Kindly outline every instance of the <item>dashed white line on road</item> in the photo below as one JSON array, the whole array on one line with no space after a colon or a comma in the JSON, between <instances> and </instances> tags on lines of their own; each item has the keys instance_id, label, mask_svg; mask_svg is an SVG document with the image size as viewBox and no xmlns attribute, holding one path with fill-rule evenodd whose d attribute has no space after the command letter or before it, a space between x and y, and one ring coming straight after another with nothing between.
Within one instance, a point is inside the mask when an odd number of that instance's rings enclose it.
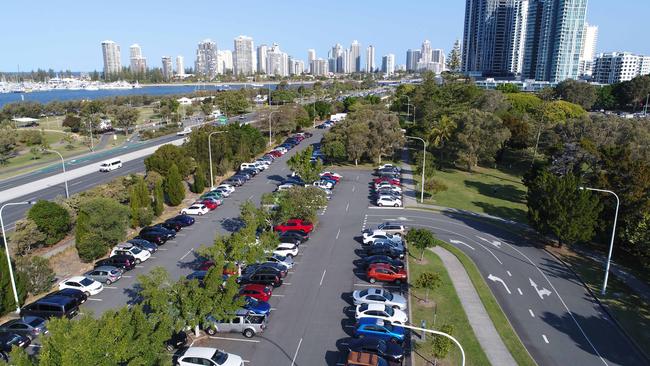
<instances>
[{"instance_id":1,"label":"dashed white line on road","mask_svg":"<svg viewBox=\"0 0 650 366\"><path fill-rule=\"evenodd\" d=\"M549 344L547 343L549 343L547 336L546 338L546 335L543 334L542 337L544 339L545 343Z\"/></svg>"},{"instance_id":2,"label":"dashed white line on road","mask_svg":"<svg viewBox=\"0 0 650 366\"><path fill-rule=\"evenodd\" d=\"M100 302L104 300L96 298L89 298L86 300L92 301L96 301Z\"/></svg>"},{"instance_id":3,"label":"dashed white line on road","mask_svg":"<svg viewBox=\"0 0 650 366\"><path fill-rule=\"evenodd\" d=\"M359 176L357 174L356 179L357 182L359 180Z\"/></svg>"},{"instance_id":4,"label":"dashed white line on road","mask_svg":"<svg viewBox=\"0 0 650 366\"><path fill-rule=\"evenodd\" d=\"M326 273L326 269L325 269L322 275L319 286L323 286L322 285L324 278L324 277Z\"/></svg>"},{"instance_id":5,"label":"dashed white line on road","mask_svg":"<svg viewBox=\"0 0 650 366\"><path fill-rule=\"evenodd\" d=\"M339 228L335 239L338 239L340 234L340 228Z\"/></svg>"},{"instance_id":6,"label":"dashed white line on road","mask_svg":"<svg viewBox=\"0 0 650 366\"><path fill-rule=\"evenodd\" d=\"M299 341L297 348L291 363L291 366L294 366L295 364L296 359L302 342L302 337Z\"/></svg>"},{"instance_id":7,"label":"dashed white line on road","mask_svg":"<svg viewBox=\"0 0 650 366\"><path fill-rule=\"evenodd\" d=\"M180 260L182 260L186 257L192 252L193 252L193 249L190 249L189 251L180 258Z\"/></svg>"},{"instance_id":8,"label":"dashed white line on road","mask_svg":"<svg viewBox=\"0 0 650 366\"><path fill-rule=\"evenodd\" d=\"M223 337L213 336L209 336L209 338L213 339L226 340L237 341L254 343L258 343L260 342L259 340L243 339L237 338Z\"/></svg>"},{"instance_id":9,"label":"dashed white line on road","mask_svg":"<svg viewBox=\"0 0 650 366\"><path fill-rule=\"evenodd\" d=\"M506 271L506 272L508 275L508 276L512 277L512 275L510 271Z\"/></svg>"},{"instance_id":10,"label":"dashed white line on road","mask_svg":"<svg viewBox=\"0 0 650 366\"><path fill-rule=\"evenodd\" d=\"M523 294L520 288L517 288L518 293L521 295L523 295Z\"/></svg>"},{"instance_id":11,"label":"dashed white line on road","mask_svg":"<svg viewBox=\"0 0 650 366\"><path fill-rule=\"evenodd\" d=\"M349 208L349 201L346 205L346 212L348 212Z\"/></svg>"},{"instance_id":12,"label":"dashed white line on road","mask_svg":"<svg viewBox=\"0 0 650 366\"><path fill-rule=\"evenodd\" d=\"M533 317L534 319L535 316L532 310L533 309L528 309L529 312L532 318Z\"/></svg>"}]
</instances>

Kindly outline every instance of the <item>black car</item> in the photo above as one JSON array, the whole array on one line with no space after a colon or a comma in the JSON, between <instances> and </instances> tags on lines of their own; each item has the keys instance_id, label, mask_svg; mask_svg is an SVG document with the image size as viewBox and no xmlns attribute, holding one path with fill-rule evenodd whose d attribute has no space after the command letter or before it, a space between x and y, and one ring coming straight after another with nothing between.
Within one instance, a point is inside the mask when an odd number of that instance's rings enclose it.
<instances>
[{"instance_id":1,"label":"black car","mask_svg":"<svg viewBox=\"0 0 650 366\"><path fill-rule=\"evenodd\" d=\"M143 250L147 250L151 253L155 253L157 251L158 247L156 244L143 239L139 239L135 238L127 241L127 243L130 243L134 245Z\"/></svg>"},{"instance_id":2,"label":"black car","mask_svg":"<svg viewBox=\"0 0 650 366\"><path fill-rule=\"evenodd\" d=\"M398 259L394 259L388 256L384 255L372 255L362 259L361 263L362 263L363 268L367 268L372 264L388 264L393 267L400 268L404 268L404 262Z\"/></svg>"},{"instance_id":3,"label":"black car","mask_svg":"<svg viewBox=\"0 0 650 366\"><path fill-rule=\"evenodd\" d=\"M108 258L100 260L95 263L95 268L102 266L111 266L126 270L124 271L134 269L136 264L136 259L132 256L124 254L119 254Z\"/></svg>"},{"instance_id":4,"label":"black car","mask_svg":"<svg viewBox=\"0 0 650 366\"><path fill-rule=\"evenodd\" d=\"M157 245L161 245L165 244L168 239L166 235L164 233L151 231L152 232L148 232L140 233L141 234L136 237L136 239L140 239L148 241L153 243Z\"/></svg>"},{"instance_id":5,"label":"black car","mask_svg":"<svg viewBox=\"0 0 650 366\"><path fill-rule=\"evenodd\" d=\"M306 233L300 230L288 230L284 232L279 236L281 242L288 242L283 240L294 240L296 239L300 241L300 243L303 243L309 240L309 234ZM294 242L292 241L288 241L292 243Z\"/></svg>"},{"instance_id":6,"label":"black car","mask_svg":"<svg viewBox=\"0 0 650 366\"><path fill-rule=\"evenodd\" d=\"M266 263L259 263L253 264L246 266L243 271L242 275L265 274L272 274L281 277L286 277L287 273L285 268L279 264L275 263L268 262Z\"/></svg>"},{"instance_id":7,"label":"black car","mask_svg":"<svg viewBox=\"0 0 650 366\"><path fill-rule=\"evenodd\" d=\"M164 228L165 227L155 226L149 226L142 228L139 234L140 235L147 232L158 232L162 233L166 235L167 239L171 239L175 237L176 235L176 231Z\"/></svg>"},{"instance_id":8,"label":"black car","mask_svg":"<svg viewBox=\"0 0 650 366\"><path fill-rule=\"evenodd\" d=\"M62 317L72 318L78 314L79 308L76 298L56 295L58 296L51 295L53 296L47 296L22 307L20 311L20 316L37 316L45 319L49 319L53 317L63 318Z\"/></svg>"},{"instance_id":9,"label":"black car","mask_svg":"<svg viewBox=\"0 0 650 366\"><path fill-rule=\"evenodd\" d=\"M279 287L282 283L282 279L278 276L274 274L262 273L256 273L248 275L243 275L237 278L237 284L247 284L252 283L266 285L270 285L274 287Z\"/></svg>"},{"instance_id":10,"label":"black car","mask_svg":"<svg viewBox=\"0 0 650 366\"><path fill-rule=\"evenodd\" d=\"M174 332L169 340L165 341L165 345L166 349L170 352L174 351L175 349L179 349L185 347L187 343L188 336L187 335L184 331L180 331L178 332Z\"/></svg>"},{"instance_id":11,"label":"black car","mask_svg":"<svg viewBox=\"0 0 650 366\"><path fill-rule=\"evenodd\" d=\"M77 305L81 305L87 301L88 295L82 291L76 289L68 288L52 292L44 297L58 296L62 296L72 298L75 300Z\"/></svg>"},{"instance_id":12,"label":"black car","mask_svg":"<svg viewBox=\"0 0 650 366\"><path fill-rule=\"evenodd\" d=\"M13 346L24 348L28 347L30 345L31 341L29 337L22 335L10 332L4 332L0 334L0 349L7 354L11 352Z\"/></svg>"},{"instance_id":13,"label":"black car","mask_svg":"<svg viewBox=\"0 0 650 366\"><path fill-rule=\"evenodd\" d=\"M388 361L397 362L401 362L404 357L404 350L400 345L380 339L369 337L363 337L365 338L352 339L348 346L350 351L369 353L375 354L383 358Z\"/></svg>"},{"instance_id":14,"label":"black car","mask_svg":"<svg viewBox=\"0 0 650 366\"><path fill-rule=\"evenodd\" d=\"M156 224L151 227L158 227L177 232L181 230L183 226L180 223L176 222L170 222L164 221L166 222Z\"/></svg>"},{"instance_id":15,"label":"black car","mask_svg":"<svg viewBox=\"0 0 650 366\"><path fill-rule=\"evenodd\" d=\"M400 259L404 257L404 252L395 248L391 246L385 245L373 245L368 247L365 253L369 256L381 255L388 256L394 259Z\"/></svg>"},{"instance_id":16,"label":"black car","mask_svg":"<svg viewBox=\"0 0 650 366\"><path fill-rule=\"evenodd\" d=\"M245 180L239 177L235 176L233 176L223 182L224 184L228 184L233 186L238 187L244 184Z\"/></svg>"},{"instance_id":17,"label":"black car","mask_svg":"<svg viewBox=\"0 0 650 366\"><path fill-rule=\"evenodd\" d=\"M252 177L256 176L259 172L257 170L253 169L244 169L239 171L239 174L247 174L251 177Z\"/></svg>"},{"instance_id":18,"label":"black car","mask_svg":"<svg viewBox=\"0 0 650 366\"><path fill-rule=\"evenodd\" d=\"M235 177L242 180L242 183L245 183L251 179L251 177L249 174L245 173L238 173L234 175L233 178L235 178Z\"/></svg>"},{"instance_id":19,"label":"black car","mask_svg":"<svg viewBox=\"0 0 650 366\"><path fill-rule=\"evenodd\" d=\"M186 215L181 214L167 220L165 221L168 222L175 222L180 224L184 227L193 225L195 223L195 219L192 216Z\"/></svg>"}]
</instances>

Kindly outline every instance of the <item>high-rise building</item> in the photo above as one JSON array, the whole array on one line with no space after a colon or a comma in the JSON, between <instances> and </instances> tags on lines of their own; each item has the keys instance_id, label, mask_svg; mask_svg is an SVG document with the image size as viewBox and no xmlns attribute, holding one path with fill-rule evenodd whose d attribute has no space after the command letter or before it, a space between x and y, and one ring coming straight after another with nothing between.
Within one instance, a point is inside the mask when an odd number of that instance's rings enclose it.
<instances>
[{"instance_id":1,"label":"high-rise building","mask_svg":"<svg viewBox=\"0 0 650 366\"><path fill-rule=\"evenodd\" d=\"M184 60L183 56L179 55L176 58L176 74L181 77L182 77L185 75L184 64Z\"/></svg>"},{"instance_id":2,"label":"high-rise building","mask_svg":"<svg viewBox=\"0 0 650 366\"><path fill-rule=\"evenodd\" d=\"M435 63L439 63L444 65L446 57L443 49L433 49L432 52L432 56L431 61Z\"/></svg>"},{"instance_id":3,"label":"high-rise building","mask_svg":"<svg viewBox=\"0 0 650 366\"><path fill-rule=\"evenodd\" d=\"M431 44L429 40L425 40L422 44L421 48L420 59L419 61L425 64L431 62L432 58L432 49Z\"/></svg>"},{"instance_id":4,"label":"high-rise building","mask_svg":"<svg viewBox=\"0 0 650 366\"><path fill-rule=\"evenodd\" d=\"M316 53L315 49L308 49L307 52L307 62L309 66L310 68L311 66L311 62L316 59ZM311 73L311 70L310 71Z\"/></svg>"},{"instance_id":5,"label":"high-rise building","mask_svg":"<svg viewBox=\"0 0 650 366\"><path fill-rule=\"evenodd\" d=\"M462 62L462 72L482 74L488 76L505 76L517 74L520 70L520 56L527 24L527 12L529 0L466 0L466 6Z\"/></svg>"},{"instance_id":6,"label":"high-rise building","mask_svg":"<svg viewBox=\"0 0 650 366\"><path fill-rule=\"evenodd\" d=\"M585 27L587 0L529 0L527 20L526 41L523 58L522 77L542 81L557 83L569 78L576 79L579 73L579 63L582 52Z\"/></svg>"},{"instance_id":7,"label":"high-rise building","mask_svg":"<svg viewBox=\"0 0 650 366\"><path fill-rule=\"evenodd\" d=\"M263 44L257 47L257 72L264 74L268 73L267 72L267 58L268 48L266 44Z\"/></svg>"},{"instance_id":8,"label":"high-rise building","mask_svg":"<svg viewBox=\"0 0 650 366\"><path fill-rule=\"evenodd\" d=\"M352 73L361 71L361 62L360 45L358 41L354 40L351 45L349 52L349 61L350 67L348 72Z\"/></svg>"},{"instance_id":9,"label":"high-rise building","mask_svg":"<svg viewBox=\"0 0 650 366\"><path fill-rule=\"evenodd\" d=\"M304 73L305 64L302 60L294 59L290 57L289 58L289 74L292 75L300 75Z\"/></svg>"},{"instance_id":10,"label":"high-rise building","mask_svg":"<svg viewBox=\"0 0 650 366\"><path fill-rule=\"evenodd\" d=\"M596 53L596 47L598 35L598 27L593 25L585 24L585 29L583 35L583 44L582 51L580 57L579 75L584 76L591 76L593 69L593 63Z\"/></svg>"},{"instance_id":11,"label":"high-rise building","mask_svg":"<svg viewBox=\"0 0 650 366\"><path fill-rule=\"evenodd\" d=\"M288 55L280 50L279 44L273 44L271 48L267 53L268 60L267 73L273 76L289 76Z\"/></svg>"},{"instance_id":12,"label":"high-rise building","mask_svg":"<svg viewBox=\"0 0 650 366\"><path fill-rule=\"evenodd\" d=\"M312 75L317 76L327 76L328 74L329 69L328 60L325 60L321 58L319 58L312 61L310 67Z\"/></svg>"},{"instance_id":13,"label":"high-rise building","mask_svg":"<svg viewBox=\"0 0 650 366\"><path fill-rule=\"evenodd\" d=\"M408 51L407 49L406 62L406 70L409 71L416 71L418 62L421 56L421 51L418 49L409 49Z\"/></svg>"},{"instance_id":14,"label":"high-rise building","mask_svg":"<svg viewBox=\"0 0 650 366\"><path fill-rule=\"evenodd\" d=\"M232 51L228 50L219 50L217 53L217 74L224 74L233 72L234 65L233 64L233 56Z\"/></svg>"},{"instance_id":15,"label":"high-rise building","mask_svg":"<svg viewBox=\"0 0 650 366\"><path fill-rule=\"evenodd\" d=\"M343 73L343 47L338 43L333 46L330 52L329 62L330 66L330 72L337 73Z\"/></svg>"},{"instance_id":16,"label":"high-rise building","mask_svg":"<svg viewBox=\"0 0 650 366\"><path fill-rule=\"evenodd\" d=\"M235 75L251 75L255 73L256 69L254 46L253 39L250 37L241 35L234 39L234 49L233 53L234 71ZM266 71L271 74L270 70Z\"/></svg>"},{"instance_id":17,"label":"high-rise building","mask_svg":"<svg viewBox=\"0 0 650 366\"><path fill-rule=\"evenodd\" d=\"M395 73L395 55L393 54L388 54L382 57L382 71L385 75L389 76Z\"/></svg>"},{"instance_id":18,"label":"high-rise building","mask_svg":"<svg viewBox=\"0 0 650 366\"><path fill-rule=\"evenodd\" d=\"M632 54L628 52L612 52L608 53L599 54L595 59L593 67L592 81L604 84L609 84L618 83L631 80L638 76L650 74L650 56L643 56Z\"/></svg>"},{"instance_id":19,"label":"high-rise building","mask_svg":"<svg viewBox=\"0 0 650 366\"><path fill-rule=\"evenodd\" d=\"M107 79L111 76L119 74L121 70L121 61L120 46L116 43L110 40L106 40L101 43L103 56L104 70L104 78Z\"/></svg>"},{"instance_id":20,"label":"high-rise building","mask_svg":"<svg viewBox=\"0 0 650 366\"><path fill-rule=\"evenodd\" d=\"M164 80L167 81L171 80L173 76L172 58L169 56L163 56L162 59L162 75Z\"/></svg>"},{"instance_id":21,"label":"high-rise building","mask_svg":"<svg viewBox=\"0 0 650 366\"><path fill-rule=\"evenodd\" d=\"M142 54L141 48L138 44L134 44L130 46L130 68L132 73L137 74L145 74L147 67L146 62L146 58Z\"/></svg>"},{"instance_id":22,"label":"high-rise building","mask_svg":"<svg viewBox=\"0 0 650 366\"><path fill-rule=\"evenodd\" d=\"M367 47L366 54L366 66L365 71L368 73L372 73L374 72L376 68L375 61L375 48L372 44Z\"/></svg>"},{"instance_id":23,"label":"high-rise building","mask_svg":"<svg viewBox=\"0 0 650 366\"><path fill-rule=\"evenodd\" d=\"M216 77L218 73L217 52L217 47L216 43L209 39L206 39L198 43L196 54L195 67L195 75L210 80Z\"/></svg>"},{"instance_id":24,"label":"high-rise building","mask_svg":"<svg viewBox=\"0 0 650 366\"><path fill-rule=\"evenodd\" d=\"M341 66L339 69L337 64L337 72L346 74L352 72L351 63L351 57L350 52L348 49L344 49L341 56L339 58L341 61Z\"/></svg>"}]
</instances>

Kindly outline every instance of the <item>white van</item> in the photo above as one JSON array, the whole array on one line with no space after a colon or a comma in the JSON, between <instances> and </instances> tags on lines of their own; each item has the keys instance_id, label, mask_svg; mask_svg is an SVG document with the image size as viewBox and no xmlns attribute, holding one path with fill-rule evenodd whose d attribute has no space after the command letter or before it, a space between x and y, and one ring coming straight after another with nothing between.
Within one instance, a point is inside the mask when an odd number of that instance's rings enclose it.
<instances>
[{"instance_id":1,"label":"white van","mask_svg":"<svg viewBox=\"0 0 650 366\"><path fill-rule=\"evenodd\" d=\"M242 163L240 166L240 170L248 169L261 170L260 168L257 167L259 166L253 163Z\"/></svg>"},{"instance_id":2,"label":"white van","mask_svg":"<svg viewBox=\"0 0 650 366\"><path fill-rule=\"evenodd\" d=\"M114 159L108 160L100 164L99 172L108 172L122 167L122 163L120 159L116 158Z\"/></svg>"}]
</instances>

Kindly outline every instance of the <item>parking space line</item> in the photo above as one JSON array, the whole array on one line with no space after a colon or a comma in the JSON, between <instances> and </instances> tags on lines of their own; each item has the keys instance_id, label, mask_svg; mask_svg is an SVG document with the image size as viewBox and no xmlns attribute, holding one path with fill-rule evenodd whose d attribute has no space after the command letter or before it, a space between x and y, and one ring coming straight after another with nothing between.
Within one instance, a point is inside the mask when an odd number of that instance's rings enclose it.
<instances>
[{"instance_id":1,"label":"parking space line","mask_svg":"<svg viewBox=\"0 0 650 366\"><path fill-rule=\"evenodd\" d=\"M346 207L346 212L348 212L349 208L349 202L347 202Z\"/></svg>"},{"instance_id":2,"label":"parking space line","mask_svg":"<svg viewBox=\"0 0 650 366\"><path fill-rule=\"evenodd\" d=\"M154 256L150 256L150 259L155 259L158 257Z\"/></svg>"},{"instance_id":3,"label":"parking space line","mask_svg":"<svg viewBox=\"0 0 650 366\"><path fill-rule=\"evenodd\" d=\"M282 294L272 294L271 297L283 297L286 295Z\"/></svg>"},{"instance_id":4,"label":"parking space line","mask_svg":"<svg viewBox=\"0 0 650 366\"><path fill-rule=\"evenodd\" d=\"M533 309L528 309L529 312L532 318L533 317L534 319L535 316L532 310Z\"/></svg>"},{"instance_id":5,"label":"parking space line","mask_svg":"<svg viewBox=\"0 0 650 366\"><path fill-rule=\"evenodd\" d=\"M324 277L326 273L326 269L325 269L322 275L319 286L323 286L322 285L324 278ZM338 234L337 237L338 239Z\"/></svg>"},{"instance_id":6,"label":"parking space line","mask_svg":"<svg viewBox=\"0 0 650 366\"><path fill-rule=\"evenodd\" d=\"M521 295L523 295L523 294L520 288L517 288L518 293Z\"/></svg>"},{"instance_id":7,"label":"parking space line","mask_svg":"<svg viewBox=\"0 0 650 366\"><path fill-rule=\"evenodd\" d=\"M140 265L136 265L135 268L144 268L144 266Z\"/></svg>"},{"instance_id":8,"label":"parking space line","mask_svg":"<svg viewBox=\"0 0 650 366\"><path fill-rule=\"evenodd\" d=\"M160 248L159 246L158 250L162 251L166 251L169 249L167 248Z\"/></svg>"},{"instance_id":9,"label":"parking space line","mask_svg":"<svg viewBox=\"0 0 650 366\"><path fill-rule=\"evenodd\" d=\"M291 285L291 283L285 282L284 281L283 285Z\"/></svg>"},{"instance_id":10,"label":"parking space line","mask_svg":"<svg viewBox=\"0 0 650 366\"><path fill-rule=\"evenodd\" d=\"M340 228L339 228L335 239L338 239L340 234Z\"/></svg>"},{"instance_id":11,"label":"parking space line","mask_svg":"<svg viewBox=\"0 0 650 366\"><path fill-rule=\"evenodd\" d=\"M295 364L296 359L298 355L299 349L300 351L301 344L303 339L301 338L299 341L297 348L291 363L291 366L294 366Z\"/></svg>"},{"instance_id":12,"label":"parking space line","mask_svg":"<svg viewBox=\"0 0 650 366\"><path fill-rule=\"evenodd\" d=\"M96 298L89 298L86 300L92 301L96 301L100 302L104 300Z\"/></svg>"},{"instance_id":13,"label":"parking space line","mask_svg":"<svg viewBox=\"0 0 650 366\"><path fill-rule=\"evenodd\" d=\"M123 275L120 277L125 278L131 278L134 276L128 275Z\"/></svg>"},{"instance_id":14,"label":"parking space line","mask_svg":"<svg viewBox=\"0 0 650 366\"><path fill-rule=\"evenodd\" d=\"M192 252L193 252L193 248L191 249L185 254L179 259L182 260L186 257Z\"/></svg>"},{"instance_id":15,"label":"parking space line","mask_svg":"<svg viewBox=\"0 0 650 366\"><path fill-rule=\"evenodd\" d=\"M546 335L543 334L542 336L546 344L547 343L548 345L549 341Z\"/></svg>"},{"instance_id":16,"label":"parking space line","mask_svg":"<svg viewBox=\"0 0 650 366\"><path fill-rule=\"evenodd\" d=\"M117 287L113 286L103 286L104 289L117 289Z\"/></svg>"},{"instance_id":17,"label":"parking space line","mask_svg":"<svg viewBox=\"0 0 650 366\"><path fill-rule=\"evenodd\" d=\"M355 191L356 186L352 186L352 192L356 192Z\"/></svg>"},{"instance_id":18,"label":"parking space line","mask_svg":"<svg viewBox=\"0 0 650 366\"><path fill-rule=\"evenodd\" d=\"M261 342L259 340L245 339L235 338L223 337L213 336L209 336L210 340L211 339L228 340L233 341L248 342L253 343L257 343Z\"/></svg>"}]
</instances>

